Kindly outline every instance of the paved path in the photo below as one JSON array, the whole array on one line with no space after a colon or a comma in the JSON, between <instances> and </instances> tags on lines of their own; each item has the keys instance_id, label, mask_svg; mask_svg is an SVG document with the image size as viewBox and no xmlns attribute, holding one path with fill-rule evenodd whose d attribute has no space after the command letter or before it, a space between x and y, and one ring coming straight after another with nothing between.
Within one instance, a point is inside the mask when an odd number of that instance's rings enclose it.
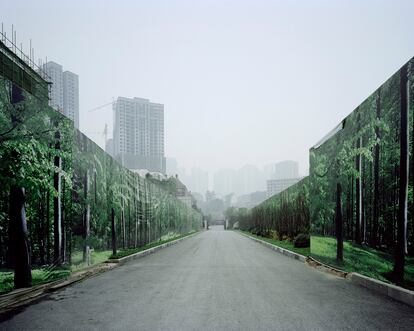
<instances>
[{"instance_id":1,"label":"paved path","mask_svg":"<svg viewBox=\"0 0 414 331\"><path fill-rule=\"evenodd\" d=\"M178 244L53 294L49 298L31 306L0 325L0 330L28 329L69 330L266 330L414 330L414 309L333 276L318 271L304 264L277 253L236 233L212 228L212 230L188 239Z\"/></svg>"}]
</instances>

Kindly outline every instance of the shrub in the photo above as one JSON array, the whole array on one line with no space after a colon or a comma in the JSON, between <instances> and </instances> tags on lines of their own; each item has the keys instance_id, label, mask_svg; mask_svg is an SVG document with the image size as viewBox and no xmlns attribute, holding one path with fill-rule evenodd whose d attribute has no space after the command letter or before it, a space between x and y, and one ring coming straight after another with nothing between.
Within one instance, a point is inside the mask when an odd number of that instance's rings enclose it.
<instances>
[{"instance_id":1,"label":"shrub","mask_svg":"<svg viewBox=\"0 0 414 331\"><path fill-rule=\"evenodd\" d=\"M294 240L294 247L299 248L311 247L310 246L310 238L309 234L305 234L301 233L296 236Z\"/></svg>"}]
</instances>

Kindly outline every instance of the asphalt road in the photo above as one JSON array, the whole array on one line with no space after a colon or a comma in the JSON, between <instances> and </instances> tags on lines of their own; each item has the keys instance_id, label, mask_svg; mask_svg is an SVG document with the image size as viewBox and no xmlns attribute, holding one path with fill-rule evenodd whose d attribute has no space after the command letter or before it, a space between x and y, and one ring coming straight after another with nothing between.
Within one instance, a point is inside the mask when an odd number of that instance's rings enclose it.
<instances>
[{"instance_id":1,"label":"asphalt road","mask_svg":"<svg viewBox=\"0 0 414 331\"><path fill-rule=\"evenodd\" d=\"M279 330L414 330L414 308L402 304L350 283L342 279L316 270L304 264L275 252L237 233L213 228L209 231L188 239L178 244L55 293L48 298L30 306L0 325L0 330L36 330L41 329L54 330Z\"/></svg>"}]
</instances>

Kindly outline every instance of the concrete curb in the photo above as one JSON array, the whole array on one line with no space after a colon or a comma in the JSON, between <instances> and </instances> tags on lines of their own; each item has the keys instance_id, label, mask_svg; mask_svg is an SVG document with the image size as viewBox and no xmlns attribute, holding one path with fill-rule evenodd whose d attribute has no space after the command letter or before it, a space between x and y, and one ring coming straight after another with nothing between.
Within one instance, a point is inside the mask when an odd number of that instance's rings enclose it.
<instances>
[{"instance_id":1,"label":"concrete curb","mask_svg":"<svg viewBox=\"0 0 414 331\"><path fill-rule=\"evenodd\" d=\"M397 301L399 301L414 307L414 292L404 288L378 280L353 272L348 274L347 279L353 283L357 285L362 286L371 290L389 297Z\"/></svg>"},{"instance_id":2,"label":"concrete curb","mask_svg":"<svg viewBox=\"0 0 414 331\"><path fill-rule=\"evenodd\" d=\"M116 263L120 265L121 265L129 261L143 257L151 254L156 252L157 251L176 244L184 240L199 234L203 231L199 231L194 233L178 239L165 243L161 245L150 248L130 255L117 259L108 259L108 261L106 262L112 263Z\"/></svg>"},{"instance_id":3,"label":"concrete curb","mask_svg":"<svg viewBox=\"0 0 414 331\"><path fill-rule=\"evenodd\" d=\"M1 316L6 314L17 308L27 305L34 301L38 300L50 293L80 281L90 278L99 274L113 269L124 264L125 262L151 254L159 250L181 242L181 241L201 233L203 231L199 231L189 235L166 243L119 259L109 260L105 262L74 273L67 278L29 288L19 289L0 295L0 321L2 320Z\"/></svg>"},{"instance_id":4,"label":"concrete curb","mask_svg":"<svg viewBox=\"0 0 414 331\"><path fill-rule=\"evenodd\" d=\"M250 236L249 235L242 232L237 231L237 233L238 233L259 243L277 252L294 259L299 261L305 263L307 258L306 257L302 255L286 249L280 247L270 243L254 237Z\"/></svg>"}]
</instances>

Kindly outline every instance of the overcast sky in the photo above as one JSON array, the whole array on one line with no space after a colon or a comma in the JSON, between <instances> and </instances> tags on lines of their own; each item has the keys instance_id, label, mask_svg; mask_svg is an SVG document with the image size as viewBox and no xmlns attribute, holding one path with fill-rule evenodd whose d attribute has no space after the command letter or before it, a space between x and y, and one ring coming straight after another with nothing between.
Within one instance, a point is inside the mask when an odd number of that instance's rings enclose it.
<instances>
[{"instance_id":1,"label":"overcast sky","mask_svg":"<svg viewBox=\"0 0 414 331\"><path fill-rule=\"evenodd\" d=\"M15 25L18 41L27 52L30 37L35 48L35 56L56 61L80 76L80 129L102 146L104 141L102 133L105 123L112 129L112 107L93 112L88 110L112 101L116 96L143 97L165 105L166 156L175 157L179 163L189 169L194 165L213 172L220 168L238 168L245 164L262 165L288 159L299 160L301 174L308 171L308 149L329 131L414 54L414 1L286 1L193 1L101 1L39 1L1 0L0 5L0 18L8 32Z\"/></svg>"}]
</instances>

